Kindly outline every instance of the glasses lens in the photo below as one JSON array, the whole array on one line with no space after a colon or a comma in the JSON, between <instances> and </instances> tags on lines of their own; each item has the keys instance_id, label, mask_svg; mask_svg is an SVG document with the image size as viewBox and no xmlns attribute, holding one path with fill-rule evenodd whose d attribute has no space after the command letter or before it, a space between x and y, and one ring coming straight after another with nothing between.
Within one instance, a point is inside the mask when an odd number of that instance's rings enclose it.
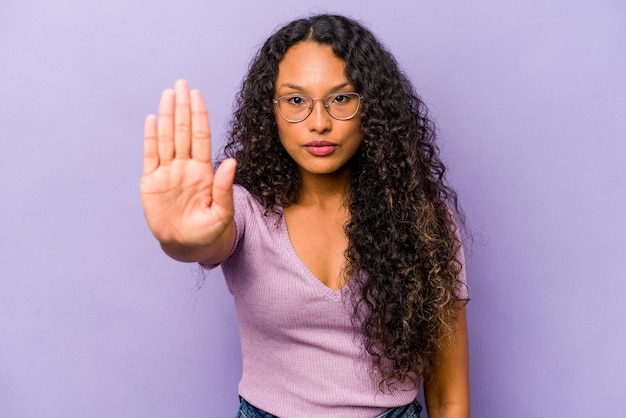
<instances>
[{"instance_id":1,"label":"glasses lens","mask_svg":"<svg viewBox=\"0 0 626 418\"><path fill-rule=\"evenodd\" d=\"M308 97L300 95L286 95L288 96L283 96L278 99L278 104L279 110L283 117L289 121L300 121L306 119L310 113L312 108L312 100Z\"/></svg>"},{"instance_id":2,"label":"glasses lens","mask_svg":"<svg viewBox=\"0 0 626 418\"><path fill-rule=\"evenodd\" d=\"M337 93L327 96L324 100L329 113L336 119L350 119L355 115L359 107L359 95L355 93Z\"/></svg>"},{"instance_id":3,"label":"glasses lens","mask_svg":"<svg viewBox=\"0 0 626 418\"><path fill-rule=\"evenodd\" d=\"M314 100L322 100L327 111L333 118L341 120L348 120L355 116L360 106L360 97L357 93L349 92L347 93L341 92L326 96L322 99L314 99L305 95L295 94L280 96L276 101L280 113L283 118L290 122L299 122L304 120L311 114L313 107Z\"/></svg>"}]
</instances>

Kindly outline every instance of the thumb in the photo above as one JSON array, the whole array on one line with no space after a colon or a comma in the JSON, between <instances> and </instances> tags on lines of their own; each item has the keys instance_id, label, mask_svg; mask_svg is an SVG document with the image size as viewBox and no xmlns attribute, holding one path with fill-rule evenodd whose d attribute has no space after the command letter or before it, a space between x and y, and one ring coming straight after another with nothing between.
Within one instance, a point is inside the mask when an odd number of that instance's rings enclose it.
<instances>
[{"instance_id":1,"label":"thumb","mask_svg":"<svg viewBox=\"0 0 626 418\"><path fill-rule=\"evenodd\" d=\"M212 205L217 205L228 212L233 212L233 193L232 189L237 162L232 158L228 158L221 163L215 172L213 182Z\"/></svg>"}]
</instances>

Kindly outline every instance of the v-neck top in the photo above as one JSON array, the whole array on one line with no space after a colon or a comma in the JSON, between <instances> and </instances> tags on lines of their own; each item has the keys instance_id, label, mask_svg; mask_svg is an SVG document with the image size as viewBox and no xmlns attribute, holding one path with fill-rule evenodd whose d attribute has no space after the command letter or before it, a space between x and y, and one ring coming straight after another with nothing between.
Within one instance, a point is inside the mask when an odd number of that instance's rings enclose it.
<instances>
[{"instance_id":1,"label":"v-neck top","mask_svg":"<svg viewBox=\"0 0 626 418\"><path fill-rule=\"evenodd\" d=\"M371 357L364 350L360 333L354 326L352 320L353 309L350 296L352 281L338 290L331 289L318 280L299 257L291 243L284 218L273 214L264 215L264 207L243 187L234 184L236 240L232 254L221 264L227 286L234 298L238 318L242 351L243 371L238 393L252 404L274 415L286 418L293 417L375 417L390 408L411 403L417 395L418 389L409 385L390 394L381 392L378 385L380 378L372 369Z\"/></svg>"}]
</instances>

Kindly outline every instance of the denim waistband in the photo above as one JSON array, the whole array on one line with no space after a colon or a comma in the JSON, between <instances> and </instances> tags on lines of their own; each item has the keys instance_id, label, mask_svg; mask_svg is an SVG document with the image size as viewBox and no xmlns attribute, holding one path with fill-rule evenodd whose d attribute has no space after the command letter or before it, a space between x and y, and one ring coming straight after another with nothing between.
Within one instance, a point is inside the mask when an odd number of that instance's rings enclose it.
<instances>
[{"instance_id":1,"label":"denim waistband","mask_svg":"<svg viewBox=\"0 0 626 418\"><path fill-rule=\"evenodd\" d=\"M410 404L390 409L384 413L375 418L419 418L422 407L420 403L416 399Z\"/></svg>"},{"instance_id":2,"label":"denim waistband","mask_svg":"<svg viewBox=\"0 0 626 418\"><path fill-rule=\"evenodd\" d=\"M375 418L419 418L422 407L420 403L416 400L410 404L390 409ZM276 416L266 412L254 406L241 397L239 397L240 401L240 408L236 418L278 418Z\"/></svg>"},{"instance_id":3,"label":"denim waistband","mask_svg":"<svg viewBox=\"0 0 626 418\"><path fill-rule=\"evenodd\" d=\"M254 406L248 402L240 396L240 407L238 412L235 418L278 418L276 416L266 412Z\"/></svg>"}]
</instances>

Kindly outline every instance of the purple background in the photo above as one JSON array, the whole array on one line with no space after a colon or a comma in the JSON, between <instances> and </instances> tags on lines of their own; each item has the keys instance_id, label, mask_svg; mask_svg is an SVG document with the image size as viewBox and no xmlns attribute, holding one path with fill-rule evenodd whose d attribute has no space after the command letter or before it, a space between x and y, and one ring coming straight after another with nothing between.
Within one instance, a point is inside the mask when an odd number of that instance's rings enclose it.
<instances>
[{"instance_id":1,"label":"purple background","mask_svg":"<svg viewBox=\"0 0 626 418\"><path fill-rule=\"evenodd\" d=\"M296 1L138 1L2 0L0 14L0 415L4 417L233 417L240 371L238 337L232 302L219 271L208 276L200 291L195 287L201 276L195 267L174 262L163 255L144 223L138 192L142 161L143 116L156 111L160 91L182 77L205 93L216 139L221 142L236 91L253 52L279 24L311 12L344 12L365 22L392 50L429 105L439 126L444 156L476 237L468 261L472 301L469 306L473 417L561 417L616 416L626 408L626 314L625 176L626 143L626 5L620 0L502 2L485 0L462 2L319 1L313 7Z\"/></svg>"}]
</instances>

